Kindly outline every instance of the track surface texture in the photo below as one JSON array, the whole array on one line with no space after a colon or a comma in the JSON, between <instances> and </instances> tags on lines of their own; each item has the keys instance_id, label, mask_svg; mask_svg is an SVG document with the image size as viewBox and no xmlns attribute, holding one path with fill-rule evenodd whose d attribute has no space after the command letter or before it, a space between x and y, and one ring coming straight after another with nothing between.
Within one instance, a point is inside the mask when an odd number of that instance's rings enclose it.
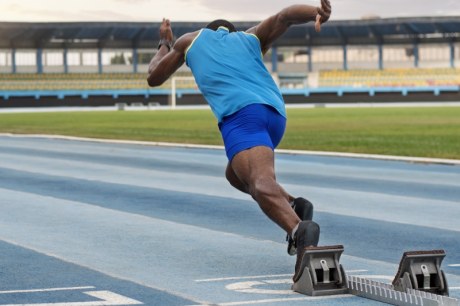
<instances>
[{"instance_id":1,"label":"track surface texture","mask_svg":"<svg viewBox=\"0 0 460 306\"><path fill-rule=\"evenodd\" d=\"M244 305L380 305L380 303L349 295L318 297L309 297L290 291L295 258L287 255L285 234L264 215L250 197L233 189L224 178L226 159L222 150L92 142L45 138L0 136L0 305L70 305L81 306L104 305L201 305L205 304ZM321 225L320 246L342 244L346 247L341 261L348 275L360 275L378 281L391 282L404 251L444 249L447 254L442 266L447 275L452 297L460 298L460 166L456 166L336 157L277 154L276 163L278 181L292 194L310 199L315 205L314 219Z\"/></svg>"}]
</instances>

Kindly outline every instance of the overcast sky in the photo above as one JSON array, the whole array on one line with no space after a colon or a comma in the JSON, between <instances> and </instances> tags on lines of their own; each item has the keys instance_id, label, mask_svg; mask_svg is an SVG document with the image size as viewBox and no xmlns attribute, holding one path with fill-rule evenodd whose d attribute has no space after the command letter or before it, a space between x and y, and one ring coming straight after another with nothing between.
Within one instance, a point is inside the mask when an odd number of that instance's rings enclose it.
<instances>
[{"instance_id":1,"label":"overcast sky","mask_svg":"<svg viewBox=\"0 0 460 306\"><path fill-rule=\"evenodd\" d=\"M273 0L0 0L0 21L20 21L25 22L48 21L141 21L156 22L161 21L162 17L167 17L174 21L208 21L223 17L232 21L259 21L277 12L284 7L293 4L302 3L314 5L318 5L320 0L289 0L285 1ZM358 19L366 15L377 15L384 18L391 17L422 16L460 16L460 0L331 0L333 8L332 19Z\"/></svg>"}]
</instances>

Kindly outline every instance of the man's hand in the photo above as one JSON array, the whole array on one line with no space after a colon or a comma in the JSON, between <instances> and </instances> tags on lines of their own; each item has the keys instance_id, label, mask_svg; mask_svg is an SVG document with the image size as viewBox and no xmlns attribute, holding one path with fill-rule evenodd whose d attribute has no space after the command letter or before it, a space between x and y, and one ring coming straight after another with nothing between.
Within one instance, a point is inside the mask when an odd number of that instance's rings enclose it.
<instances>
[{"instance_id":1,"label":"man's hand","mask_svg":"<svg viewBox=\"0 0 460 306\"><path fill-rule=\"evenodd\" d=\"M318 32L322 31L321 30L321 25L329 20L331 13L331 5L329 1L330 0L321 0L321 7L318 7L318 14L316 17L315 30Z\"/></svg>"},{"instance_id":2,"label":"man's hand","mask_svg":"<svg viewBox=\"0 0 460 306\"><path fill-rule=\"evenodd\" d=\"M172 32L170 20L168 19L163 18L162 25L161 23L160 30L160 39L165 40L169 42L172 42L173 40L173 32Z\"/></svg>"}]
</instances>

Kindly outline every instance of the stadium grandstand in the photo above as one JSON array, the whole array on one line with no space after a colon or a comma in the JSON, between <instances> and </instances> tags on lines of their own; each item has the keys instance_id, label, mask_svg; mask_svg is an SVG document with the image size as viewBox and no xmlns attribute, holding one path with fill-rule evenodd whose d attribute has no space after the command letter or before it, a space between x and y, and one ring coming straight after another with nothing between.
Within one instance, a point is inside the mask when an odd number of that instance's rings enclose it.
<instances>
[{"instance_id":1,"label":"stadium grandstand","mask_svg":"<svg viewBox=\"0 0 460 306\"><path fill-rule=\"evenodd\" d=\"M264 57L266 65L281 88L287 103L401 101L460 101L460 17L437 17L433 18L418 18L370 19L328 22L317 34L311 24L292 27ZM0 107L50 105L112 105L118 102L157 102L161 104L171 103L171 91L179 104L204 103L189 70L185 65L163 86L149 89L146 80L148 63L156 51L160 23L126 23L122 22L86 23L4 23L0 24ZM178 37L185 33L204 27L206 23L188 22L173 23L174 34ZM236 22L237 30L244 30L253 26L256 22Z\"/></svg>"}]
</instances>

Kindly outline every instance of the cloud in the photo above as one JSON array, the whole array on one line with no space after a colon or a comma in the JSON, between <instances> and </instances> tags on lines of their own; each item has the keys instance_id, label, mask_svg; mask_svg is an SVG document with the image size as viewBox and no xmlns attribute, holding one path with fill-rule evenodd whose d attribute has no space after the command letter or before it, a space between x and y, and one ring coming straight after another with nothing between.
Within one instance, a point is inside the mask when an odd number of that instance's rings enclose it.
<instances>
[{"instance_id":1,"label":"cloud","mask_svg":"<svg viewBox=\"0 0 460 306\"><path fill-rule=\"evenodd\" d=\"M255 1L239 0L196 0L191 2L193 2L201 7L206 8L214 15L209 17L209 19L224 18L228 18L235 21L242 20L259 20L270 16L282 9L282 8L300 2L297 0L290 0L281 2L276 0ZM184 6L192 1L184 0L180 0ZM304 1L305 3L309 3L308 1Z\"/></svg>"},{"instance_id":2,"label":"cloud","mask_svg":"<svg viewBox=\"0 0 460 306\"><path fill-rule=\"evenodd\" d=\"M207 21L219 18L223 18L233 21L257 21L262 20L276 13L285 7L293 4L302 3L318 6L321 0L287 0L283 1L275 0L125 0L81 0L77 1L47 0L0 0L0 20L5 21L160 21L165 16L174 21ZM365 15L377 15L383 18L407 16L433 16L460 15L460 0L443 0L441 6L439 1L427 0L374 0L370 1L354 0L331 0L333 11L331 20L358 19Z\"/></svg>"},{"instance_id":3,"label":"cloud","mask_svg":"<svg viewBox=\"0 0 460 306\"><path fill-rule=\"evenodd\" d=\"M370 1L354 0L331 0L333 11L332 19L358 19L366 15L377 15L385 18L407 16L429 16L452 15L459 14L460 10L460 1L456 0L451 0L443 1L441 6L438 1L426 0L374 0ZM229 18L229 16L234 20L260 20L268 17L276 13L285 7L294 4L298 4L299 0L290 0L281 2L277 0L253 1L241 0L196 0L192 1L186 0L180 0L183 6L191 2L198 3L201 7L205 7L215 14ZM318 6L321 2L311 0L301 2L309 5Z\"/></svg>"},{"instance_id":4,"label":"cloud","mask_svg":"<svg viewBox=\"0 0 460 306\"><path fill-rule=\"evenodd\" d=\"M130 4L147 3L150 1L148 0L114 0L112 1L123 3Z\"/></svg>"},{"instance_id":5,"label":"cloud","mask_svg":"<svg viewBox=\"0 0 460 306\"><path fill-rule=\"evenodd\" d=\"M80 21L93 20L102 21L135 20L131 16L113 11L109 10L97 10L65 11L61 11L42 9L17 9L15 14L20 14L21 17L16 20L26 19L34 21ZM23 18L30 16L32 18Z\"/></svg>"}]
</instances>

